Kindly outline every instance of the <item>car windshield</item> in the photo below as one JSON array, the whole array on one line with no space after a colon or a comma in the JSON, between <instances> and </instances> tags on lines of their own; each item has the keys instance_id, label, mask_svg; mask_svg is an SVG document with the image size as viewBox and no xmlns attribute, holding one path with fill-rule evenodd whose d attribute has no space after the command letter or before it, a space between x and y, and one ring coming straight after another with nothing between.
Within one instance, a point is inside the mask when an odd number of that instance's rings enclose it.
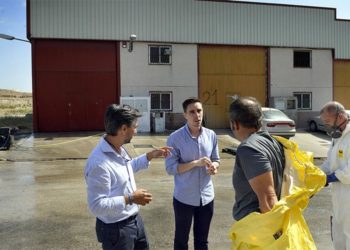
<instances>
[{"instance_id":1,"label":"car windshield","mask_svg":"<svg viewBox=\"0 0 350 250\"><path fill-rule=\"evenodd\" d=\"M265 110L264 112L263 110L264 117L268 119L284 118L288 118L284 113L278 110Z\"/></svg>"}]
</instances>

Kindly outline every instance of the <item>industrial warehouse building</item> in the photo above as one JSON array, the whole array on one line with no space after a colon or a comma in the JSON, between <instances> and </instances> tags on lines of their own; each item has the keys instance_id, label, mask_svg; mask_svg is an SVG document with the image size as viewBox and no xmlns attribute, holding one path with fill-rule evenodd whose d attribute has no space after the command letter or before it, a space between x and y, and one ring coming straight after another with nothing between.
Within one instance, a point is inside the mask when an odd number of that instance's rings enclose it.
<instances>
[{"instance_id":1,"label":"industrial warehouse building","mask_svg":"<svg viewBox=\"0 0 350 250\"><path fill-rule=\"evenodd\" d=\"M34 130L40 132L102 130L105 107L111 103L124 103L133 105L144 113L140 131L175 129L183 124L182 103L186 97L198 96L205 105L205 126L212 128L228 128L228 107L234 96L255 96L263 105L280 108L296 120L299 127L306 127L307 118L317 113L326 101L335 100L342 102L349 110L350 106L350 21L336 19L336 9L330 8L239 2L235 1L172 0L27 0L28 38L32 42L33 94L33 116Z\"/></svg>"}]
</instances>

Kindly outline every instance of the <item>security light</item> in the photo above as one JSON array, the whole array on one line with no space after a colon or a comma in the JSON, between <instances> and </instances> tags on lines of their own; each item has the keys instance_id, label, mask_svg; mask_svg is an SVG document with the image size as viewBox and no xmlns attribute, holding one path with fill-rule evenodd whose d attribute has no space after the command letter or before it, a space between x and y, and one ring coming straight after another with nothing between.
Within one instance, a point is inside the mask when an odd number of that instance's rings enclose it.
<instances>
[{"instance_id":1,"label":"security light","mask_svg":"<svg viewBox=\"0 0 350 250\"><path fill-rule=\"evenodd\" d=\"M0 38L2 39L9 40L17 40L26 42L30 43L28 40L20 39L13 36L8 35L4 34L0 34Z\"/></svg>"}]
</instances>

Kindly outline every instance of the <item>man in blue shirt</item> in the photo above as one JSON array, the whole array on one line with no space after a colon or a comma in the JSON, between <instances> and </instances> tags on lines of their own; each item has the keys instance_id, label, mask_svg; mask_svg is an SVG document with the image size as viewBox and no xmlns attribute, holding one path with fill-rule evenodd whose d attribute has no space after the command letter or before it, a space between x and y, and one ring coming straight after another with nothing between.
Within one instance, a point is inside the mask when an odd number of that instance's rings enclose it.
<instances>
[{"instance_id":1,"label":"man in blue shirt","mask_svg":"<svg viewBox=\"0 0 350 250\"><path fill-rule=\"evenodd\" d=\"M147 205L152 199L152 195L144 189L137 189L133 173L149 167L149 163L153 158L166 157L170 152L170 147L165 147L151 151L136 158L132 159L122 145L131 141L132 137L136 134L138 125L137 118L142 116L137 110L127 106L122 107L112 104L107 109L105 116L105 127L106 133L101 139L99 143L88 158L84 174L87 185L87 195L89 209L96 217L96 232L98 241L102 243L102 248L110 250L130 250L134 249L145 250L149 248L142 220L138 213L139 209L139 205Z\"/></svg>"},{"instance_id":2,"label":"man in blue shirt","mask_svg":"<svg viewBox=\"0 0 350 250\"><path fill-rule=\"evenodd\" d=\"M198 98L189 98L183 102L184 117L188 121L185 125L171 134L168 139L167 146L172 147L172 154L166 160L166 170L169 175L174 175L175 184L173 198L173 203L175 218L175 230L174 249L188 249L188 242L189 234L193 217L194 221L193 229L194 239L194 249L208 249L208 235L214 207L214 189L211 176L217 173L219 165L219 158L217 138L215 132L202 126L203 112L202 104Z\"/></svg>"}]
</instances>

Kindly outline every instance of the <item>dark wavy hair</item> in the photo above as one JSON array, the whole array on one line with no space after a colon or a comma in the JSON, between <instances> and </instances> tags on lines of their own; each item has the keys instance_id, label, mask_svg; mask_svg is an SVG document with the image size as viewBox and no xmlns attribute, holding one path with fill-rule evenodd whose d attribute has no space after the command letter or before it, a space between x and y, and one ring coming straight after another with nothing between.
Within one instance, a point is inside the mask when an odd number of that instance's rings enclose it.
<instances>
[{"instance_id":1,"label":"dark wavy hair","mask_svg":"<svg viewBox=\"0 0 350 250\"><path fill-rule=\"evenodd\" d=\"M122 105L112 104L107 107L105 114L104 120L105 130L108 135L116 136L117 131L122 125L126 125L131 128L132 123L138 118L142 116L142 115L137 109L131 108L133 107L126 105Z\"/></svg>"}]
</instances>

